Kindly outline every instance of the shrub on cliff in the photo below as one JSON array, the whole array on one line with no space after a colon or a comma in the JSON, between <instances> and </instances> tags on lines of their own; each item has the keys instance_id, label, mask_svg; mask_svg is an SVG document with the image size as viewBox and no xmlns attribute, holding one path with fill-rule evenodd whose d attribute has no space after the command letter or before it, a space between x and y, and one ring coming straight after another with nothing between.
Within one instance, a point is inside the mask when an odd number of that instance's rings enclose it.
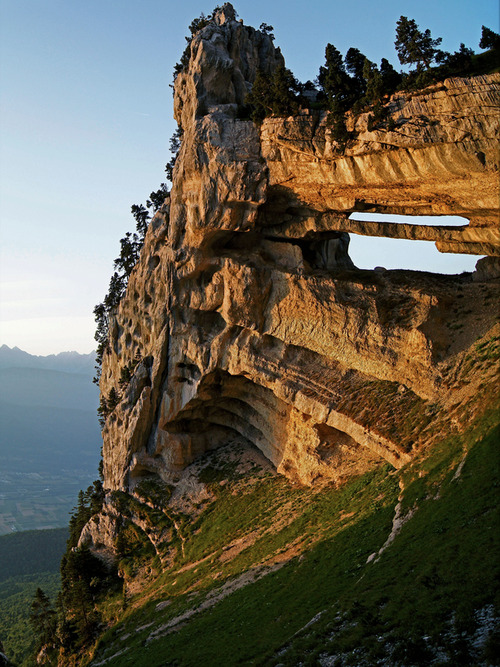
<instances>
[{"instance_id":1,"label":"shrub on cliff","mask_svg":"<svg viewBox=\"0 0 500 667\"><path fill-rule=\"evenodd\" d=\"M274 40L274 36L273 32L274 28L272 25L268 25L268 24L264 22L260 24L259 30L262 32L266 34L273 40Z\"/></svg>"}]
</instances>

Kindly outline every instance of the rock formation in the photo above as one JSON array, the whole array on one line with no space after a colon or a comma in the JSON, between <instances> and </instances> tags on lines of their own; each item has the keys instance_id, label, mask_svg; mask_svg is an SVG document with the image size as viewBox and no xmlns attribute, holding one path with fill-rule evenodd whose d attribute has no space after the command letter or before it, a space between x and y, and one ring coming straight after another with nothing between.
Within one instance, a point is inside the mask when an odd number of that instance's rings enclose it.
<instances>
[{"instance_id":1,"label":"rock formation","mask_svg":"<svg viewBox=\"0 0 500 667\"><path fill-rule=\"evenodd\" d=\"M103 453L105 488L131 490L139 479L156 475L173 485L184 467L206 451L234 440L259 448L280 472L302 484L337 482L379 464L404 465L431 437L436 415L448 413L475 390L473 382L466 386L458 383L460 365L472 343L491 334L496 319L494 290L499 286L486 267L479 276L442 276L416 272L356 270L348 255L349 233L435 240L440 250L499 255L498 214L499 201L497 136L500 75L450 79L419 92L398 93L385 102L386 120L369 130L368 113L348 118L348 128L356 137L344 151L332 139L326 112L304 110L292 118L267 118L260 127L238 116L258 70L270 73L284 60L268 35L239 23L228 3L193 37L189 64L176 78L174 110L183 134L171 194L150 225L141 256L110 326L110 345L102 364L101 393L119 390L121 400L105 421ZM465 216L471 224L451 229L351 221L348 216L354 211ZM121 369L136 364L131 382L119 388Z\"/></svg>"},{"instance_id":2,"label":"rock formation","mask_svg":"<svg viewBox=\"0 0 500 667\"><path fill-rule=\"evenodd\" d=\"M302 207L309 207L313 213L302 222L311 230L329 228L329 224L317 215L337 213L344 219L355 210L414 215L460 215L469 219L471 227L498 227L498 108L500 81L499 75L451 78L418 92L402 92L394 94L384 107L385 119L369 130L369 113L348 117L347 126L357 137L340 155L337 145L330 140L326 116L306 111L300 117L267 119L261 131L262 154L269 169L269 186L285 189L285 197L293 194ZM277 227L279 210L271 209L270 227ZM477 241L490 242L478 232ZM498 252L499 238L495 236L495 243ZM300 223L296 220L293 229Z\"/></svg>"}]
</instances>

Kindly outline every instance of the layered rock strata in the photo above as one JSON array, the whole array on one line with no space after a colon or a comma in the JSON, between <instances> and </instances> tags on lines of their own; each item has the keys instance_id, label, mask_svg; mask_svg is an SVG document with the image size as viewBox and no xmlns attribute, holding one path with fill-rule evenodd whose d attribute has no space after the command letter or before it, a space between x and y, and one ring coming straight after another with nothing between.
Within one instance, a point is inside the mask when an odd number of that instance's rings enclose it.
<instances>
[{"instance_id":1,"label":"layered rock strata","mask_svg":"<svg viewBox=\"0 0 500 667\"><path fill-rule=\"evenodd\" d=\"M269 73L284 60L269 36L237 22L232 7L226 3L211 23L193 37L189 64L175 81L175 118L184 132L170 196L150 224L142 254L110 326L110 347L103 360L101 390L104 396L119 389L121 400L108 417L103 431L105 487L129 491L143 477L155 476L174 484L184 467L206 451L234 440L259 448L280 472L302 484L337 482L381 463L399 467L410 460L439 410L454 403L453 374L472 343L491 334L497 315L490 305L497 282L397 271L358 271L348 256L349 231L409 238L431 238L442 244L473 243L481 254L498 249L498 155L496 146L499 76L449 80L419 93L394 95L385 105L387 116L394 119L396 129L390 131L382 125L368 132L368 113L348 120L354 139L344 151L332 140L326 113L305 111L295 117L266 119L261 127L238 116L258 69ZM347 219L353 211L417 214L458 214L470 219L470 225L457 229L376 226ZM118 389L122 369L136 365L131 381Z\"/></svg>"},{"instance_id":2,"label":"layered rock strata","mask_svg":"<svg viewBox=\"0 0 500 667\"><path fill-rule=\"evenodd\" d=\"M460 215L469 220L471 227L498 228L499 173L498 137L499 133L498 110L500 95L500 74L467 78L451 78L417 93L396 93L384 106L384 118L370 130L370 112L347 117L347 127L353 136L346 149L340 151L329 130L327 115L306 111L294 118L273 118L265 120L261 133L262 153L269 168L269 185L277 189L276 204L270 208L269 227L286 234L289 222L279 205L281 194L290 201L291 194L300 204L299 211L304 219L300 227L312 230L322 227L323 219L317 220L317 213L335 212L345 219L350 213L364 211L408 215Z\"/></svg>"},{"instance_id":3,"label":"layered rock strata","mask_svg":"<svg viewBox=\"0 0 500 667\"><path fill-rule=\"evenodd\" d=\"M367 236L414 240L435 241L438 248L450 246L445 252L456 252L474 254L486 254L496 256L500 256L500 227L472 227L468 225L452 226L411 224L361 220L343 219L336 216L330 216L327 225L329 230L335 230Z\"/></svg>"}]
</instances>

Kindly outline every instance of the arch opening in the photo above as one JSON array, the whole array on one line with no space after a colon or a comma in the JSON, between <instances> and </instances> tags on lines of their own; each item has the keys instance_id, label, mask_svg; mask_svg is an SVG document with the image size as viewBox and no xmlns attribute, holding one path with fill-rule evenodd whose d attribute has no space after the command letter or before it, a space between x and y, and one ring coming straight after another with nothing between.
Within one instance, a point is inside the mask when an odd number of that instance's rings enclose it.
<instances>
[{"instance_id":1,"label":"arch opening","mask_svg":"<svg viewBox=\"0 0 500 667\"><path fill-rule=\"evenodd\" d=\"M438 250L433 240L416 240L405 238L390 238L383 236L373 236L357 234L350 232L349 255L356 266L361 269L373 269L377 267L382 267L386 269L403 269L453 275L465 272L474 272L477 261L485 255L454 253L443 253ZM466 218L459 216L413 216L357 212L353 212L348 219L355 221L402 224L416 226L448 227L454 228L467 226L469 222Z\"/></svg>"}]
</instances>

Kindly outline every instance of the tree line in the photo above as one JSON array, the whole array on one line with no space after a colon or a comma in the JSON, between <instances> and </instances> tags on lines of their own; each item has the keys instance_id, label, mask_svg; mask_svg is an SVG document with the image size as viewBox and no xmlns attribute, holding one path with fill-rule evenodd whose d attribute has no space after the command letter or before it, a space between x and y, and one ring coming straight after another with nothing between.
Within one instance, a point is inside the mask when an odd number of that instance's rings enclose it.
<instances>
[{"instance_id":1,"label":"tree line","mask_svg":"<svg viewBox=\"0 0 500 667\"><path fill-rule=\"evenodd\" d=\"M349 138L343 117L347 111L360 112L368 107L373 107L373 121L381 120L381 100L397 90L420 89L438 80L455 75L469 75L474 73L474 51L461 43L459 49L452 54L439 49L443 38L433 38L429 29L421 30L414 20L402 15L396 23L394 44L401 66L409 66L409 72L396 71L388 59L383 57L379 65L371 61L357 48L351 47L344 57L334 45L328 43L325 49L325 63L319 69L319 73L315 80L300 83L289 69L282 65L277 68L271 76L258 71L252 88L239 112L239 118L250 118L259 124L267 116L280 116L293 115L300 107L321 109L330 111L329 120L333 137L343 147ZM219 5L211 13L194 19L189 27L190 34L186 37L187 45L180 60L174 67L174 83L179 73L186 70L189 62L191 45L194 35L213 21ZM479 48L493 52L489 64L497 68L500 51L500 36L483 25ZM259 30L274 40L273 27L263 22Z\"/></svg>"},{"instance_id":2,"label":"tree line","mask_svg":"<svg viewBox=\"0 0 500 667\"><path fill-rule=\"evenodd\" d=\"M114 272L111 277L108 290L102 302L96 305L93 311L96 323L96 331L94 337L97 343L96 356L96 374L93 380L95 384L99 382L103 357L109 346L109 327L111 318L125 292L129 278L139 258L144 242L148 226L152 216L160 209L169 193L167 183L162 183L158 190L151 193L145 205L132 205L131 211L136 223L136 232L127 232L120 242L120 254L114 261Z\"/></svg>"},{"instance_id":3,"label":"tree line","mask_svg":"<svg viewBox=\"0 0 500 667\"><path fill-rule=\"evenodd\" d=\"M375 117L380 116L382 99L398 90L420 89L433 82L455 75L470 75L474 73L474 51L462 43L456 52L451 53L440 50L441 38L433 38L429 29L421 30L413 19L401 16L397 23L394 43L400 64L409 66L409 72L398 72L386 58L382 58L379 66L371 61L357 48L351 47L344 57L334 45L328 43L325 50L325 60L314 82L300 83L285 66L278 67L271 77L258 72L251 92L247 95L245 113L256 122L260 122L266 117L292 115L301 107L329 110L333 137L340 143L345 143L348 137L343 114L351 110L356 114L367 108L374 108ZM500 51L500 36L483 25L479 48L493 52L489 64L497 68ZM315 95L307 94L315 90Z\"/></svg>"}]
</instances>

